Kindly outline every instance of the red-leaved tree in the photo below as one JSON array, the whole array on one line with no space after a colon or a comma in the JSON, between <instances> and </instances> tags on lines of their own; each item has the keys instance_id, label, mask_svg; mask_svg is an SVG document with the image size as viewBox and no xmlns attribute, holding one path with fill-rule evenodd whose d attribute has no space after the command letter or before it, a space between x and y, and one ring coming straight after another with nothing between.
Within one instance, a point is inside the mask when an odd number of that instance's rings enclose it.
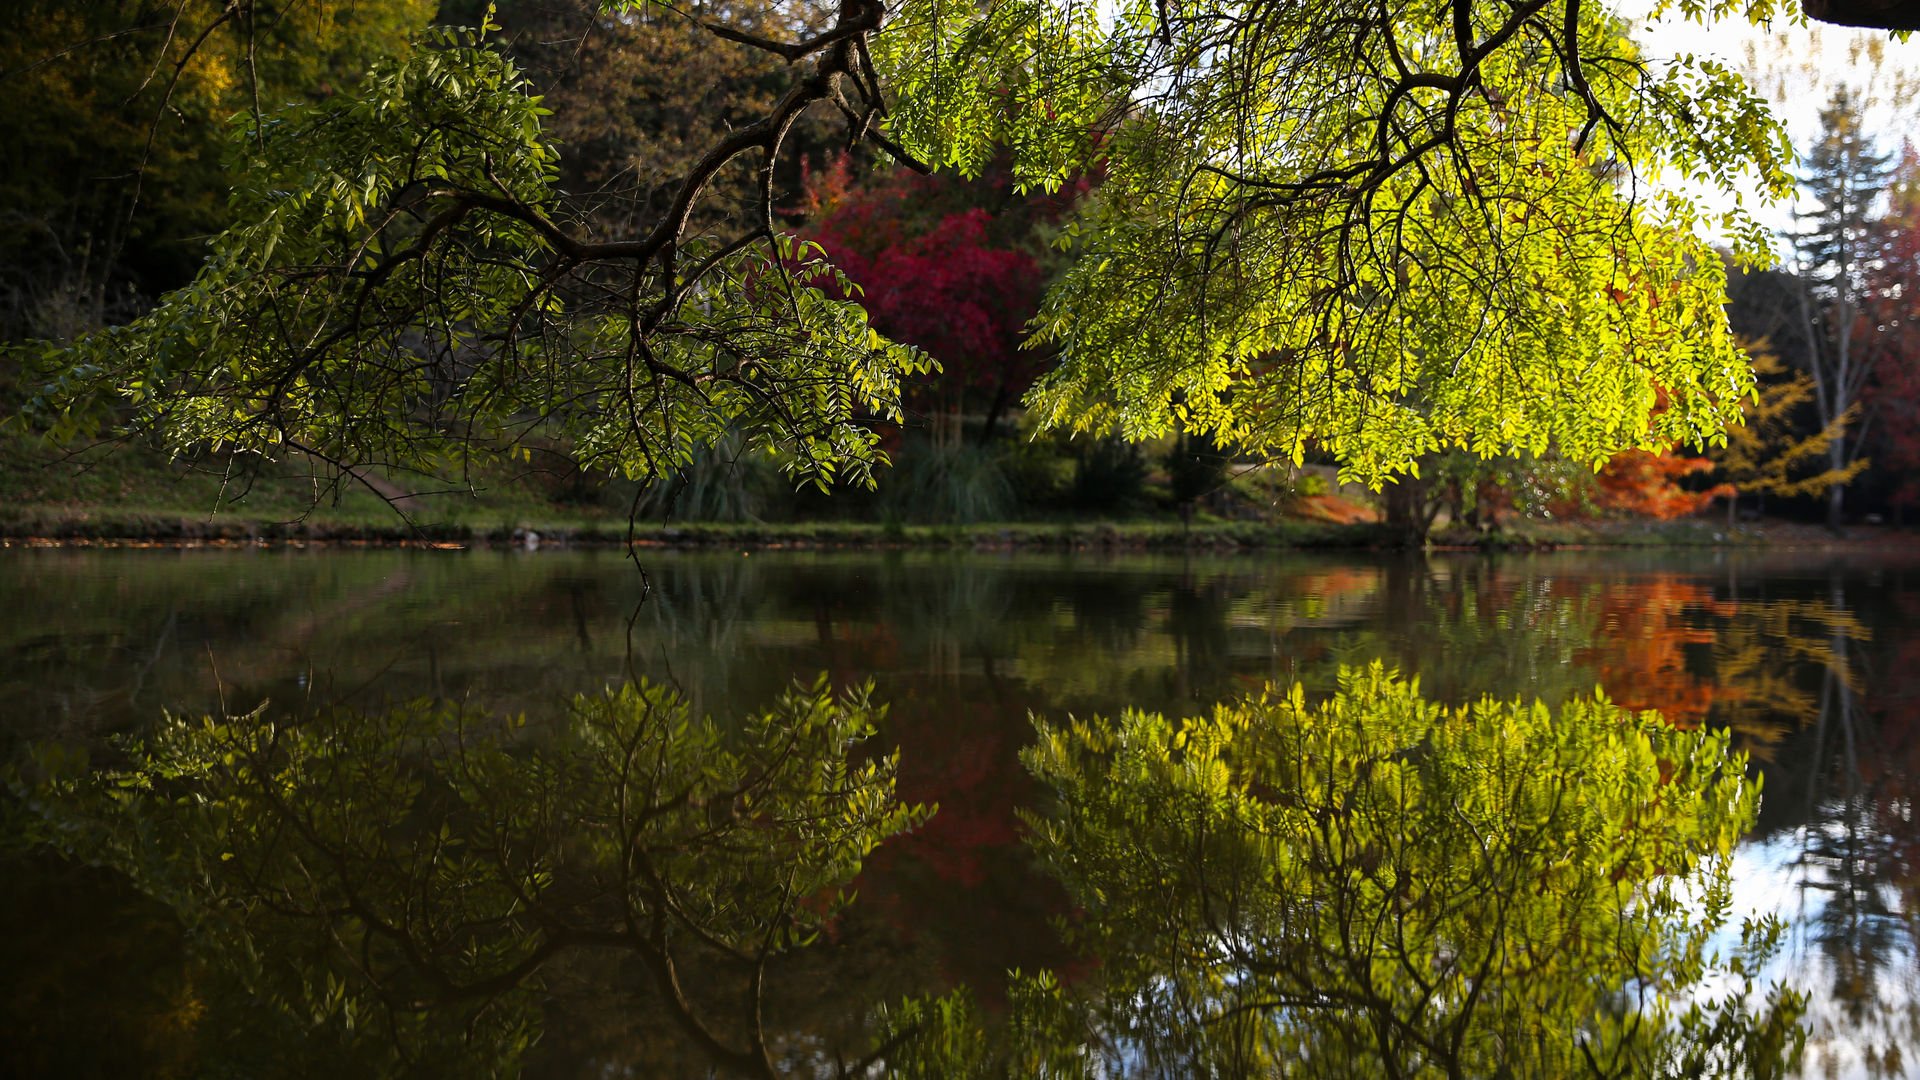
<instances>
[{"instance_id":1,"label":"red-leaved tree","mask_svg":"<svg viewBox=\"0 0 1920 1080\"><path fill-rule=\"evenodd\" d=\"M901 167L867 184L857 184L844 156L806 175L802 203L794 210L807 218L804 230L863 291L859 299L876 328L893 339L920 347L941 363L943 373L913 396L919 408L947 412L977 409L985 413L981 440L990 439L1001 419L1037 376L1043 357L1021 347L1025 324L1037 310L1044 280L1037 253L1044 249L1043 234L1084 185L1050 196L1027 197L1016 194L1004 172L967 182L948 174L924 176Z\"/></svg>"}]
</instances>

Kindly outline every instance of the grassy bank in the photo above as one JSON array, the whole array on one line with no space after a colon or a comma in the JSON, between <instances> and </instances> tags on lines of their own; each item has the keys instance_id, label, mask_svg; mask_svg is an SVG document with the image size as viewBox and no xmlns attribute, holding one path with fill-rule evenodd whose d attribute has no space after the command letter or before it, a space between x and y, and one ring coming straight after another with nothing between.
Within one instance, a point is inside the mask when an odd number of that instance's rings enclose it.
<instances>
[{"instance_id":1,"label":"grassy bank","mask_svg":"<svg viewBox=\"0 0 1920 1080\"><path fill-rule=\"evenodd\" d=\"M13 541L85 543L138 542L189 543L399 543L523 544L533 537L543 546L639 545L673 547L910 547L966 549L1172 549L1382 547L1387 541L1378 526L1286 521L1276 523L1200 522L1191 525L1150 521L939 525L907 525L860 522L720 523L629 523L616 517L504 517L477 511L454 519L405 521L391 512L382 517L317 510L297 520L264 520L225 513L195 516L174 511L58 506L0 507L0 537Z\"/></svg>"},{"instance_id":2,"label":"grassy bank","mask_svg":"<svg viewBox=\"0 0 1920 1080\"><path fill-rule=\"evenodd\" d=\"M326 543L516 545L535 539L542 546L608 546L634 542L643 546L702 548L769 548L896 547L973 550L1160 550L1381 549L1398 546L1396 538L1380 525L1287 519L1271 522L1199 520L1191 524L1153 520L989 523L969 525L910 525L862 522L708 523L638 522L631 527L621 516L508 513L467 506L462 514L406 520L379 504L369 508L314 509L303 516L277 519L241 515L232 511L198 515L171 508L103 507L40 505L0 507L0 539L10 543ZM1765 543L1768 532L1754 528L1728 532L1704 521L1677 522L1523 523L1487 534L1441 533L1432 542L1437 548L1536 549L1567 547L1689 547Z\"/></svg>"},{"instance_id":3,"label":"grassy bank","mask_svg":"<svg viewBox=\"0 0 1920 1080\"><path fill-rule=\"evenodd\" d=\"M14 454L0 463L0 542L84 544L145 543L188 544L303 543L524 545L532 535L544 546L641 545L671 547L901 547L968 550L1171 550L1366 549L1400 547L1399 538L1379 525L1343 513L1313 513L1326 496L1297 503L1299 515L1270 514L1268 520L1226 520L1203 515L1186 524L1169 511L958 525L839 520L730 523L641 520L630 528L625 508L606 498L557 498L553 477L536 471L481 477L457 491L411 496L397 506L361 483L329 485L292 473L262 478L241 492L225 470L196 466L125 448L93 459L38 459ZM1577 547L1687 547L1766 542L1765 529L1728 530L1721 521L1622 521L1573 523L1515 520L1492 532L1440 531L1431 542L1438 547L1497 549Z\"/></svg>"}]
</instances>

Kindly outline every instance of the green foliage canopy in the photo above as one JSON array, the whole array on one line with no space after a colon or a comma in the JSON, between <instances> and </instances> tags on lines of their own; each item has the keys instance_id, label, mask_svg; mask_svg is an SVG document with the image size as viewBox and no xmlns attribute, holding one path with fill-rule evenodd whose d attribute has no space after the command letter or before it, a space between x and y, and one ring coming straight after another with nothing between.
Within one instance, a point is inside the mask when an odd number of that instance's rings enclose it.
<instances>
[{"instance_id":1,"label":"green foliage canopy","mask_svg":"<svg viewBox=\"0 0 1920 1080\"><path fill-rule=\"evenodd\" d=\"M779 450L792 472L814 481L866 477L879 457L872 420L897 418L900 379L927 369L926 358L871 331L848 283L814 247L766 225L725 242L681 232L697 185L643 239L600 241L570 229L541 122L545 112L512 65L471 31L438 31L402 61L372 70L358 93L278 111L234 133L236 226L217 236L199 277L144 318L48 356L56 381L38 404L85 431L87 402L116 393L132 406L131 428L161 432L169 443L269 456L296 450L349 470L372 463L444 471L470 453L510 449L524 433L547 427L568 434L583 464L644 479L667 474L735 427L746 427L757 450ZM716 150L705 162L708 179L735 155ZM792 106L767 137L776 140L798 113Z\"/></svg>"},{"instance_id":2,"label":"green foliage canopy","mask_svg":"<svg viewBox=\"0 0 1920 1080\"><path fill-rule=\"evenodd\" d=\"M1010 144L1020 179L1041 186L1097 165L1105 176L1074 236L1077 261L1055 287L1036 327L1064 360L1030 400L1050 424L1151 438L1177 426L1215 433L1222 441L1299 460L1311 442L1331 451L1352 475L1376 482L1439 447L1462 446L1482 455L1549 450L1593 464L1624 447L1714 439L1752 383L1720 313L1725 283L1696 207L1647 183L1664 175L1783 193L1789 148L1761 101L1726 67L1694 57L1663 65L1644 60L1617 20L1592 3L1572 2L1266 5L1208 0L1124 3L1109 17L1095 3L995 2L973 14L918 0L905 4L875 46L900 103L892 126L908 150L967 171L980 168L996 144ZM1761 229L1739 209L1723 220L1746 256L1763 257ZM1734 12L1726 3L1685 6L1700 16Z\"/></svg>"},{"instance_id":3,"label":"green foliage canopy","mask_svg":"<svg viewBox=\"0 0 1920 1080\"><path fill-rule=\"evenodd\" d=\"M824 111L900 158L977 173L1004 146L1021 185L1045 188L1096 171L1104 181L1067 237L1076 254L1034 326L1062 361L1029 399L1047 425L1143 438L1179 426L1236 447L1299 459L1312 444L1334 453L1350 475L1377 482L1441 447L1598 461L1624 447L1715 441L1752 381L1721 315L1725 272L1700 235L1705 217L1684 198L1648 185L1662 175L1783 192L1788 148L1761 102L1730 69L1696 58L1652 64L1591 0L1424 0L1411 4L1095 3L1003 0L951 9L934 0L839 0L830 18L730 24L724 11L684 13L726 45L780 58L790 81L763 111L688 159L670 198L650 189L632 231L605 238L606 206L559 192L540 113L514 68L472 34L442 33L366 81L353 100L296 108L235 140L246 158L239 227L220 237L201 278L142 324L82 347L95 364L47 400L56 411L86 387L132 395L136 424L181 444L214 443L270 455L291 447L340 464L440 465L544 426L575 439L584 464L655 477L735 427L806 479L867 478L880 457L869 426L898 417L899 382L929 362L870 330L843 276L775 226L777 164L802 116ZM696 228L716 177L743 166L757 170L757 205ZM1687 0L1689 16L1771 15L1772 0ZM1758 226L1738 209L1721 222L1750 257L1762 251Z\"/></svg>"}]
</instances>

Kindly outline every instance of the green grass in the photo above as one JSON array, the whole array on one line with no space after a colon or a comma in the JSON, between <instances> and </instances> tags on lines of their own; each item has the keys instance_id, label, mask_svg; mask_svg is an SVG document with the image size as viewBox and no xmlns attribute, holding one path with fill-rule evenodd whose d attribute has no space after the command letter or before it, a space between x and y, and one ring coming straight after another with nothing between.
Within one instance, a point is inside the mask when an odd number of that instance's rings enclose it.
<instances>
[{"instance_id":1,"label":"green grass","mask_svg":"<svg viewBox=\"0 0 1920 1080\"><path fill-rule=\"evenodd\" d=\"M626 513L608 500L573 502L555 498L552 477L504 471L475 477L466 490L418 497L406 517L357 482L321 487L295 467L271 470L243 491L214 468L169 460L157 452L131 447L81 458L56 458L16 442L0 444L0 537L65 541L257 541L507 543L529 530L548 541L577 544L622 544L630 535ZM755 523L667 522L642 518L631 531L640 543L684 547L904 547L942 549L1234 550L1391 547L1394 538L1379 526L1282 518L1271 521L1222 520L1203 515L1185 526L1169 513L1114 520L1082 519L941 525L839 520ZM1702 546L1755 541L1750 534L1727 534L1716 521L1675 522L1519 522L1491 534L1439 533L1435 545L1490 548Z\"/></svg>"},{"instance_id":2,"label":"green grass","mask_svg":"<svg viewBox=\"0 0 1920 1080\"><path fill-rule=\"evenodd\" d=\"M17 440L0 444L0 535L80 539L249 539L468 540L540 526L577 531L625 528L625 516L604 508L561 504L545 494L537 477L508 474L475 477L468 489L413 497L404 515L357 481L327 482L294 467L269 469L248 484L205 462L181 462L140 447L121 447L70 457L53 455ZM411 485L396 480L395 486L406 491Z\"/></svg>"}]
</instances>

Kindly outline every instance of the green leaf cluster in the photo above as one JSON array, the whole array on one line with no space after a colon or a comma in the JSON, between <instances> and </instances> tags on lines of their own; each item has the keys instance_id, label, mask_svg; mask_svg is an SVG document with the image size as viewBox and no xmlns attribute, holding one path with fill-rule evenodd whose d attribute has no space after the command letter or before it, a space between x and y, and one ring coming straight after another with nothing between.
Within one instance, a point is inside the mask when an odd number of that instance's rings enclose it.
<instances>
[{"instance_id":1,"label":"green leaf cluster","mask_svg":"<svg viewBox=\"0 0 1920 1080\"><path fill-rule=\"evenodd\" d=\"M725 245L696 235L610 244L595 239L555 188L557 156L542 134L543 107L514 66L475 31L435 30L400 61L374 68L357 92L270 113L257 126L242 118L233 130L234 226L215 237L200 275L144 318L44 356L49 384L33 408L64 435L83 434L119 409L127 432L157 434L169 447L235 451L240 462L300 454L352 471L372 464L455 476L472 455L505 452L534 432L568 439L583 465L644 480L666 475L734 429L803 481L867 483L884 458L870 424L899 418L900 380L932 368L923 354L883 339L868 326L852 285L812 246L771 229Z\"/></svg>"},{"instance_id":2,"label":"green leaf cluster","mask_svg":"<svg viewBox=\"0 0 1920 1080\"><path fill-rule=\"evenodd\" d=\"M1062 359L1028 400L1047 425L1146 439L1179 428L1298 462L1313 447L1332 454L1350 475L1376 484L1433 451L1458 446L1483 456L1547 453L1595 465L1622 448L1716 442L1752 381L1723 316L1725 273L1701 231L1717 223L1748 259L1766 259L1764 235L1742 206L1717 222L1657 181L1677 177L1776 195L1788 190L1789 146L1759 97L1725 66L1688 56L1664 65L1644 59L1620 22L1591 3L1498 5L1464 0L1271 6L1218 0L1065 5L1008 0L965 10L914 0L878 36L875 56L899 100L889 128L912 153L971 172L1006 145L1021 183L1047 188L1074 174L1098 173L1102 183L1067 236L1076 260L1054 287L1033 329Z\"/></svg>"}]
</instances>

